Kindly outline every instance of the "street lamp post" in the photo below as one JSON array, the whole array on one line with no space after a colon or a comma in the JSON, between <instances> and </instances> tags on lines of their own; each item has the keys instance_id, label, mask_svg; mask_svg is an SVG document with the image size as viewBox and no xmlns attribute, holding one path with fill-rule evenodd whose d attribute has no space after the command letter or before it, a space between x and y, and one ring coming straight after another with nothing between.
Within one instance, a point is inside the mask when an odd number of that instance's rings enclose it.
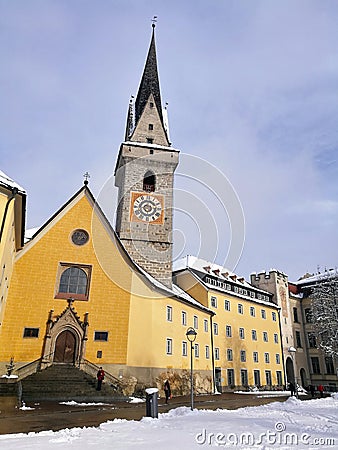
<instances>
[{"instance_id":1,"label":"street lamp post","mask_svg":"<svg viewBox=\"0 0 338 450\"><path fill-rule=\"evenodd\" d=\"M297 351L295 347L292 346L288 348L288 352L290 353L292 359L293 367L293 372L294 380L293 380L295 387L296 398L298 399L298 391L297 378L295 374L296 370L295 364L294 361L294 356L296 352Z\"/></svg>"},{"instance_id":2,"label":"street lamp post","mask_svg":"<svg viewBox=\"0 0 338 450\"><path fill-rule=\"evenodd\" d=\"M192 327L189 327L186 333L186 336L189 341L190 341L191 347L191 410L193 410L193 347L193 342L195 341L197 334L196 330Z\"/></svg>"}]
</instances>

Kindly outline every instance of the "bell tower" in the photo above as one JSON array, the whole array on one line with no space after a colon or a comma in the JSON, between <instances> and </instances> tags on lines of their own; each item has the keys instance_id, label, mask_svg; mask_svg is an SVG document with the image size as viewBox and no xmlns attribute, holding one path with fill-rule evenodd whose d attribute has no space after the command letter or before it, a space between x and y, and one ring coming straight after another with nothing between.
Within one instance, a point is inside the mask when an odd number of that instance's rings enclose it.
<instances>
[{"instance_id":1,"label":"bell tower","mask_svg":"<svg viewBox=\"0 0 338 450\"><path fill-rule=\"evenodd\" d=\"M155 40L155 23L153 27L150 45L137 96L135 102L130 101L128 112L125 139L120 148L115 170L115 184L118 188L118 205L116 215L116 231L129 255L136 263L156 279L168 287L172 287L172 260L173 188L174 172L177 166L179 151L170 146L168 129L167 112L162 106L158 73Z\"/></svg>"}]
</instances>

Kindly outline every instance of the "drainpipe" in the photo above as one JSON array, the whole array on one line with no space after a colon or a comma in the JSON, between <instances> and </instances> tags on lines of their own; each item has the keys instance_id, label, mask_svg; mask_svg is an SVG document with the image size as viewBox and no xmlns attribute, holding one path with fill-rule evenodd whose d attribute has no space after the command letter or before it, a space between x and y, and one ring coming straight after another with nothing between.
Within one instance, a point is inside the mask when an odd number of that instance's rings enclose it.
<instances>
[{"instance_id":1,"label":"drainpipe","mask_svg":"<svg viewBox=\"0 0 338 450\"><path fill-rule=\"evenodd\" d=\"M210 319L210 332L211 350L212 366L212 370L213 388L213 393L217 392L216 391L215 371L214 350L213 333L213 323L212 319L213 317L211 314Z\"/></svg>"},{"instance_id":2,"label":"drainpipe","mask_svg":"<svg viewBox=\"0 0 338 450\"><path fill-rule=\"evenodd\" d=\"M284 378L284 388L285 390L287 386L286 385L287 380L286 379L286 373L284 356L283 345L283 340L281 324L281 319L280 315L281 313L281 309L278 309L278 318L279 326L280 344L281 350L282 362Z\"/></svg>"},{"instance_id":3,"label":"drainpipe","mask_svg":"<svg viewBox=\"0 0 338 450\"><path fill-rule=\"evenodd\" d=\"M3 234L5 224L10 202L14 199L18 192L18 188L14 187L12 189L12 195L8 199L5 207L4 214L2 221L0 233L0 242L1 242Z\"/></svg>"}]
</instances>

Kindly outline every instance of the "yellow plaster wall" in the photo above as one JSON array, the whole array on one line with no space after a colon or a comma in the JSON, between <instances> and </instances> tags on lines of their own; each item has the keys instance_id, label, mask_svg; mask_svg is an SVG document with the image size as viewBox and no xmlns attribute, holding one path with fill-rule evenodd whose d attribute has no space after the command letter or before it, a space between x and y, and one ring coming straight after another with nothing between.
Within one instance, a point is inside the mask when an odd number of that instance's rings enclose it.
<instances>
[{"instance_id":1,"label":"yellow plaster wall","mask_svg":"<svg viewBox=\"0 0 338 450\"><path fill-rule=\"evenodd\" d=\"M66 308L67 301L54 298L58 287L56 281L60 262L84 264L92 265L92 271L89 296L89 301L75 301L74 306L82 321L85 313L89 313L89 325L86 358L95 363L110 363L125 364L127 355L129 304L129 294L111 279L114 273L114 280L120 280L126 288L131 281L131 272L108 233L108 229L103 226L92 213L92 203L83 192L60 215L39 234L39 238L29 243L17 256L7 303L6 313L0 333L0 361L8 361L12 355L17 362L27 362L40 358L49 310L54 309L54 318ZM72 243L70 238L72 231L77 228L88 230L91 240L83 246L77 246ZM40 328L39 338L23 338L24 327ZM94 342L94 331L109 331L109 342ZM96 350L102 350L103 354L102 360L96 358ZM96 254L102 261L102 268ZM110 266L110 273L105 269Z\"/></svg>"},{"instance_id":2,"label":"yellow plaster wall","mask_svg":"<svg viewBox=\"0 0 338 450\"><path fill-rule=\"evenodd\" d=\"M9 284L10 285L14 262L15 250L15 233L14 226L15 228L14 210L15 200L12 200L9 205L4 226L2 238L0 244L0 334L7 300ZM5 209L9 196L4 192L0 192L0 211L1 223L5 213Z\"/></svg>"},{"instance_id":3,"label":"yellow plaster wall","mask_svg":"<svg viewBox=\"0 0 338 450\"><path fill-rule=\"evenodd\" d=\"M235 384L240 386L240 369L247 369L248 373L248 385L254 385L254 370L260 370L261 385L265 385L265 370L271 370L272 385L277 384L276 370L281 371L284 379L278 318L278 312L276 308L265 304L258 303L241 298L237 298L228 294L221 294L216 291L209 291L209 306L216 314L213 321L218 324L218 335L214 337L215 347L220 348L220 360L215 360L215 366L222 368L223 385L227 386L227 374L226 369L231 368L235 369ZM233 349L233 361L227 361L227 348ZM226 325L232 326L232 338L226 337ZM246 350L246 362L240 362L240 350ZM231 310L226 312L224 305L224 300L230 300ZM239 327L244 328L245 335L245 339L239 339ZM217 297L217 308L211 307L211 297ZM270 363L265 363L264 354L265 352L269 353L270 359ZM258 363L254 363L253 356L254 351L258 351ZM252 341L252 332L253 328L257 333L257 341ZM268 342L263 342L263 331L268 333ZM250 316L250 308L252 305L255 309L255 317ZM243 304L243 314L238 313L238 304ZM263 308L266 312L266 319L261 318L261 311ZM280 364L276 364L276 356L277 352L280 356ZM272 311L276 313L276 321L272 321ZM274 343L274 332L278 337L278 343Z\"/></svg>"},{"instance_id":4,"label":"yellow plaster wall","mask_svg":"<svg viewBox=\"0 0 338 450\"><path fill-rule=\"evenodd\" d=\"M200 347L200 358L194 358L194 365L197 370L212 370L211 354L210 333L203 331L203 319L209 320L209 314L180 301L172 297L160 296L144 286L136 273L133 278L133 289L134 293L131 298L129 329L128 366L186 369L190 369L190 345L185 335L189 326L193 326L193 316L196 315L199 319L199 327L196 342ZM166 354L166 338L171 338L173 342L173 350L171 355ZM188 349L187 356L182 356L182 341L188 342ZM167 306L172 306L172 321L167 321ZM210 359L205 359L205 344L210 346ZM182 325L182 311L187 312L187 325ZM136 291L143 294L136 296Z\"/></svg>"}]
</instances>

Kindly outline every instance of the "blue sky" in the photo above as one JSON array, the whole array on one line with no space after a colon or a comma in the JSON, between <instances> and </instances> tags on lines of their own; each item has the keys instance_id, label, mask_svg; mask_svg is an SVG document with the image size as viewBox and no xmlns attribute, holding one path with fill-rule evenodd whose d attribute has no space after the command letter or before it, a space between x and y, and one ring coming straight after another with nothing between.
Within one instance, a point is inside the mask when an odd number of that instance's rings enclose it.
<instances>
[{"instance_id":1,"label":"blue sky","mask_svg":"<svg viewBox=\"0 0 338 450\"><path fill-rule=\"evenodd\" d=\"M293 281L307 271L314 272L318 266L332 268L337 264L338 186L337 177L338 111L338 2L325 0L195 1L98 0L94 1L0 0L0 57L3 65L0 74L0 168L28 191L27 226L41 226L82 184L84 171L91 172L90 187L97 198L113 171L119 146L124 137L126 112L130 95L136 95L150 40L152 16L157 15L156 41L163 103L168 102L171 139L174 147L187 154L202 158L215 166L206 165L205 173L211 181L218 169L233 187L242 205L245 219L245 241L236 272L247 277L250 272L273 267L285 271ZM222 263L227 261L226 255L230 244L230 230L234 236L240 227L236 217L222 218L213 194L193 191L203 204L197 205L194 231L183 213L178 210L175 215L176 236L180 247L175 254L191 253ZM177 179L177 189L188 191L196 188L183 177ZM213 226L200 222L204 208L215 218ZM227 195L221 185L215 194L227 202ZM113 187L111 209L115 208Z\"/></svg>"}]
</instances>

